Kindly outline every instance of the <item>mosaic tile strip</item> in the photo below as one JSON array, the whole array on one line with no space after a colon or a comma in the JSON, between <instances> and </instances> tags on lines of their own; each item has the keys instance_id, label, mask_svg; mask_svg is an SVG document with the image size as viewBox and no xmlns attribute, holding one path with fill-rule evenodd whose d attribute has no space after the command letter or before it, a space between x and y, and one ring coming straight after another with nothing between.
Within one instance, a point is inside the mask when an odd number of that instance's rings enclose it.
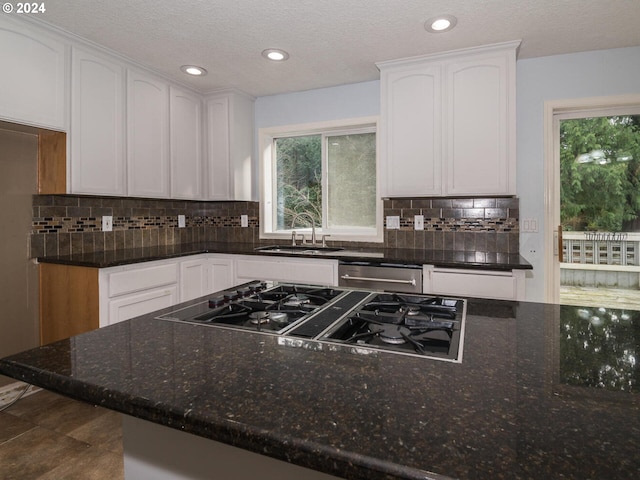
<instances>
[{"instance_id":1,"label":"mosaic tile strip","mask_svg":"<svg viewBox=\"0 0 640 480\"><path fill-rule=\"evenodd\" d=\"M102 232L101 218L91 217L35 217L32 221L32 234L49 234L91 232ZM119 217L115 216L113 220L113 230L137 230L171 228L178 228L177 216L145 216ZM197 216L193 217L185 216L186 227L241 227L241 221L238 215L232 216ZM256 217L249 217L249 228L257 228L260 220Z\"/></svg>"}]
</instances>

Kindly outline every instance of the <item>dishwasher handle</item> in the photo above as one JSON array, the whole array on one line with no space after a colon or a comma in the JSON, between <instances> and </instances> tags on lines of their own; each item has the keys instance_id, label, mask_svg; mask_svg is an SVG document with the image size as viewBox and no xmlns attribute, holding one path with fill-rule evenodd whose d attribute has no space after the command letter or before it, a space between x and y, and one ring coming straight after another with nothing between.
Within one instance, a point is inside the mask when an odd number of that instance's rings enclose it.
<instances>
[{"instance_id":1,"label":"dishwasher handle","mask_svg":"<svg viewBox=\"0 0 640 480\"><path fill-rule=\"evenodd\" d=\"M384 283L389 283L408 284L416 287L416 279L406 280L389 279L381 278L374 278L368 277L352 276L348 274L345 274L339 277L344 280L353 280L369 282Z\"/></svg>"}]
</instances>

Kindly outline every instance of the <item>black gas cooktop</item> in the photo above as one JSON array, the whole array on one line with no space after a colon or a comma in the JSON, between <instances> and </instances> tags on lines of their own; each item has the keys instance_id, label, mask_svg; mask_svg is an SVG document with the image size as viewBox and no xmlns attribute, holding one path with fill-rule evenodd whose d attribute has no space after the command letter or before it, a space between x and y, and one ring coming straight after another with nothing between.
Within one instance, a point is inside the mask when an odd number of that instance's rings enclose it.
<instances>
[{"instance_id":1,"label":"black gas cooktop","mask_svg":"<svg viewBox=\"0 0 640 480\"><path fill-rule=\"evenodd\" d=\"M163 320L186 322L223 328L241 329L330 344L351 350L355 353L382 351L460 362L462 358L462 342L466 312L466 301L461 299L437 297L425 295L383 293L363 290L255 281L230 290L222 292L204 301L156 317Z\"/></svg>"},{"instance_id":2,"label":"black gas cooktop","mask_svg":"<svg viewBox=\"0 0 640 480\"><path fill-rule=\"evenodd\" d=\"M466 301L459 299L404 294L382 293L374 293L352 311L340 322L334 325L321 335L320 339L358 347L365 346L377 349L390 350L399 353L425 355L450 360L461 359L461 342L466 312Z\"/></svg>"},{"instance_id":3,"label":"black gas cooktop","mask_svg":"<svg viewBox=\"0 0 640 480\"><path fill-rule=\"evenodd\" d=\"M285 284L275 285L271 283L255 281L233 290L225 291L203 302L180 309L158 317L165 320L175 320L214 326L222 326L281 334L308 317L321 307L330 303L346 291L325 287Z\"/></svg>"}]
</instances>

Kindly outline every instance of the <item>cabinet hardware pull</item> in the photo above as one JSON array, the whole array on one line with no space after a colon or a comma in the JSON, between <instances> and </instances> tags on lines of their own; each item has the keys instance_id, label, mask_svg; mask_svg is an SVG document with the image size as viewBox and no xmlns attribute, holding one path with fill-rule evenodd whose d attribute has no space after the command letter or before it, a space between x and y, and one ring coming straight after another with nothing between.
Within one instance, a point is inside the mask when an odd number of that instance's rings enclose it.
<instances>
[{"instance_id":1,"label":"cabinet hardware pull","mask_svg":"<svg viewBox=\"0 0 640 480\"><path fill-rule=\"evenodd\" d=\"M416 279L406 280L389 279L362 277L352 276L345 274L340 277L341 279L348 280L355 280L373 282L394 283L405 284L409 284L413 286L417 285L416 284Z\"/></svg>"}]
</instances>

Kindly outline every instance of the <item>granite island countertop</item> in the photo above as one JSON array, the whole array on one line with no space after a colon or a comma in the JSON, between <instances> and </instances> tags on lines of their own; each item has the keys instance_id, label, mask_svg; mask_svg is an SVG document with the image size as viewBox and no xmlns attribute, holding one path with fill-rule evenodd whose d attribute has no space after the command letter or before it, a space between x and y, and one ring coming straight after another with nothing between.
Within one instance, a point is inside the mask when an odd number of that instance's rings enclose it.
<instances>
[{"instance_id":1,"label":"granite island countertop","mask_svg":"<svg viewBox=\"0 0 640 480\"><path fill-rule=\"evenodd\" d=\"M325 348L321 350L280 345L278 336L158 320L148 315L103 328L0 360L0 373L79 399L147 420L345 478L356 479L427 478L426 471L462 479L640 478L640 367L636 362L640 346L640 313L531 303L469 300L463 360L460 364L388 353L356 354Z\"/></svg>"},{"instance_id":2,"label":"granite island countertop","mask_svg":"<svg viewBox=\"0 0 640 480\"><path fill-rule=\"evenodd\" d=\"M296 254L292 257L321 258L334 258L342 261L355 262L414 265L430 264L436 267L499 270L521 270L532 269L532 265L520 255L504 253L411 249L401 248L345 247L349 252L348 257L339 252L334 254L326 253L321 256L302 254ZM99 268L103 268L207 253L278 256L282 257L283 253L275 253L255 248L267 246L267 244L228 242L203 242L151 247L145 247L58 256L45 256L36 258L39 262Z\"/></svg>"}]
</instances>

